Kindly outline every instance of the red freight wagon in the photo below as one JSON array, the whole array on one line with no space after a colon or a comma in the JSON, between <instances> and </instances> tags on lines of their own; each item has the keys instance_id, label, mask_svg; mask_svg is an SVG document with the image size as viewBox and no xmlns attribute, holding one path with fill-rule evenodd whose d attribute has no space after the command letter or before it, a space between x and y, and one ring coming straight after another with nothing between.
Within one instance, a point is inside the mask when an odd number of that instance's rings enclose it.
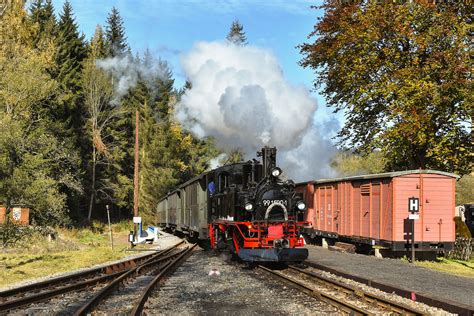
<instances>
[{"instance_id":1,"label":"red freight wagon","mask_svg":"<svg viewBox=\"0 0 474 316\"><path fill-rule=\"evenodd\" d=\"M378 245L394 251L404 251L409 248L411 225L408 219L408 197L418 197L420 202L419 219L415 221L415 247L419 250L452 250L455 238L455 224L454 220L456 175L440 171L426 170L405 171L312 181L298 184L297 191L303 193L307 204L307 209L304 219L310 224L301 228L303 232L313 238L318 237L324 237L333 240L347 241L362 246L371 246Z\"/></svg>"}]
</instances>

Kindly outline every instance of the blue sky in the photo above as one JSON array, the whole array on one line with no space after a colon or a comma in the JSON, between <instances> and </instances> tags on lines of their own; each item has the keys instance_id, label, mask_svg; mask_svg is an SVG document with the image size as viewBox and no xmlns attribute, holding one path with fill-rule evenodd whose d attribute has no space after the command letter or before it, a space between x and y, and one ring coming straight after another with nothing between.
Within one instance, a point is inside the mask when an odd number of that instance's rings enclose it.
<instances>
[{"instance_id":1,"label":"blue sky","mask_svg":"<svg viewBox=\"0 0 474 316\"><path fill-rule=\"evenodd\" d=\"M89 40L98 24L104 25L108 14L114 5L118 9L123 19L129 44L134 52L142 52L146 49L168 61L175 75L177 88L181 86L185 79L180 68L179 55L188 51L196 41L211 41L224 39L233 20L238 19L243 25L249 43L270 49L278 58L286 78L293 84L304 85L308 90L312 89L313 72L298 65L301 56L296 46L303 43L317 21L317 17L323 14L321 10L310 9L310 5L319 5L321 1L299 0L151 0L70 0L80 29ZM323 122L332 116L331 111L325 107L325 100L316 93L313 93L318 103L317 121ZM65 0L53 0L56 11L60 11Z\"/></svg>"}]
</instances>

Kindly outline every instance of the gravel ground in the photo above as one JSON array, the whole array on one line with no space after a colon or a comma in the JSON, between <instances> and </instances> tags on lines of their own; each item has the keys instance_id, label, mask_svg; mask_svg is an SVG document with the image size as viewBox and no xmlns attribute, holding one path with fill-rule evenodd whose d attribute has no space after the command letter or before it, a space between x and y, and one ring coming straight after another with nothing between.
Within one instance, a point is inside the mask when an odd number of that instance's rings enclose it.
<instances>
[{"instance_id":1,"label":"gravel ground","mask_svg":"<svg viewBox=\"0 0 474 316\"><path fill-rule=\"evenodd\" d=\"M327 278L336 280L343 283L356 287L367 293L375 294L381 297L389 300L393 302L402 303L424 313L431 315L455 315L441 309L426 305L422 303L416 302L411 300L392 293L387 293L377 289L355 281L332 274L328 272L323 271L310 267L306 267L305 271L306 270L316 274L322 275L322 276Z\"/></svg>"},{"instance_id":2,"label":"gravel ground","mask_svg":"<svg viewBox=\"0 0 474 316\"><path fill-rule=\"evenodd\" d=\"M71 315L73 314L98 291L106 284L101 284L83 291L66 293L55 297L51 300L30 305L24 308L20 308L9 312L7 315L33 315L38 316L61 315Z\"/></svg>"},{"instance_id":3,"label":"gravel ground","mask_svg":"<svg viewBox=\"0 0 474 316\"><path fill-rule=\"evenodd\" d=\"M225 255L217 255L213 252L209 251L196 250L192 256L172 274L148 300L145 310L148 315L195 315L208 314L269 315L338 315L337 310L323 302L311 298L306 295L273 280L263 273L253 270L248 270L242 265L229 260ZM214 275L209 275L212 270ZM217 270L220 275L215 275Z\"/></svg>"},{"instance_id":4,"label":"gravel ground","mask_svg":"<svg viewBox=\"0 0 474 316\"><path fill-rule=\"evenodd\" d=\"M307 245L310 253L307 260L351 274L386 284L429 295L440 300L449 300L463 304L474 306L474 278L470 278L455 276L421 267L411 265L400 260L385 258L381 259L364 255L343 253L329 250L317 246Z\"/></svg>"}]
</instances>

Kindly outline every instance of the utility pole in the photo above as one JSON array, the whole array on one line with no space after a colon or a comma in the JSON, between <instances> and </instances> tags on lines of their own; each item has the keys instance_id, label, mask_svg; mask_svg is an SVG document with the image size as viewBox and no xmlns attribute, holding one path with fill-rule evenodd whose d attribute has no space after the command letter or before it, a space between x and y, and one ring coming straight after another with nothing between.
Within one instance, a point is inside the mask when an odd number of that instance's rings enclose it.
<instances>
[{"instance_id":1,"label":"utility pole","mask_svg":"<svg viewBox=\"0 0 474 316\"><path fill-rule=\"evenodd\" d=\"M138 209L139 179L138 175L139 173L139 111L140 110L136 109L135 130L135 146L134 169L134 217L138 217ZM137 223L134 223L134 235L136 238L137 241L138 239L137 233L138 231Z\"/></svg>"}]
</instances>

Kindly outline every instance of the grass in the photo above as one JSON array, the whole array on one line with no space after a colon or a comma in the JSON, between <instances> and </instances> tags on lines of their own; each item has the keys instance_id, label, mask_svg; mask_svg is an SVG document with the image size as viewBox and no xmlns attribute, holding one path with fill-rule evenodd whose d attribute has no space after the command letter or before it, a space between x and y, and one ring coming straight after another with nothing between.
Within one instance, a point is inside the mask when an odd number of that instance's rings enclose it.
<instances>
[{"instance_id":1,"label":"grass","mask_svg":"<svg viewBox=\"0 0 474 316\"><path fill-rule=\"evenodd\" d=\"M125 252L128 246L128 234L131 227L130 223L120 223L113 225L114 250L111 250L108 227L94 222L92 229L58 229L58 239L49 242L45 237L34 235L20 242L12 249L4 249L0 254L0 287L10 286L18 282L82 268L90 267L105 262L119 259L129 254Z\"/></svg>"},{"instance_id":2,"label":"grass","mask_svg":"<svg viewBox=\"0 0 474 316\"><path fill-rule=\"evenodd\" d=\"M439 258L435 261L417 261L416 265L446 273L465 277L469 277L474 278L474 257L469 261L463 261L459 260L442 258Z\"/></svg>"}]
</instances>

